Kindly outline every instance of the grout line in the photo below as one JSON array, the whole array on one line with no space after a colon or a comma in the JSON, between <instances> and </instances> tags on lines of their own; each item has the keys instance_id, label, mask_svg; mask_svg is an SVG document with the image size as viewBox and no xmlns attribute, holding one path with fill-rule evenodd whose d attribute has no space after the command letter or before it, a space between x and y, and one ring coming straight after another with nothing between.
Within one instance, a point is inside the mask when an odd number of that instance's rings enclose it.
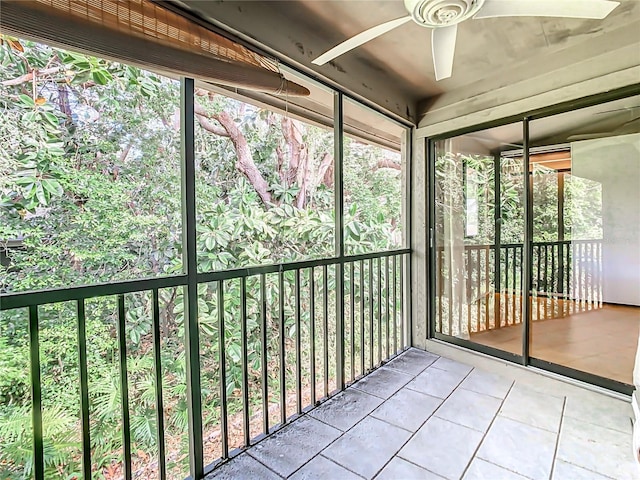
<instances>
[{"instance_id":1,"label":"grout line","mask_svg":"<svg viewBox=\"0 0 640 480\"><path fill-rule=\"evenodd\" d=\"M389 364L385 365L387 368L392 370L395 372L397 372L412 376L414 377L419 375L422 373L432 365L438 359L436 359L428 365L420 370L420 371L414 374L415 373L405 371L395 367L393 365ZM440 358L439 355L438 358Z\"/></svg>"},{"instance_id":2,"label":"grout line","mask_svg":"<svg viewBox=\"0 0 640 480\"><path fill-rule=\"evenodd\" d=\"M549 479L552 479L557 459L557 454L559 446L560 435L562 434L562 429L564 422L564 416L567 400L566 395L563 401L562 412L560 420L560 424L556 438L555 446L553 456Z\"/></svg>"},{"instance_id":3,"label":"grout line","mask_svg":"<svg viewBox=\"0 0 640 480\"><path fill-rule=\"evenodd\" d=\"M359 477L363 478L361 475L351 470L347 467L334 461L330 458L321 454L332 445L338 441L370 415L374 411L387 400L359 389L355 387L359 381L366 377L375 370L373 370L365 375L357 381L351 384L340 393L343 394L351 387L361 393L377 399L384 400L376 406L361 419L349 428L344 431L337 427L321 420L312 415L313 411L308 412L313 419L323 424L331 427L342 433L314 455L296 470L289 475L292 476L317 457L322 456ZM395 357L396 358L404 354L407 350L405 350ZM405 383L398 391L406 386ZM337 397L338 394L336 394L333 398ZM371 417L377 419L376 417ZM397 393L397 391L393 394Z\"/></svg>"},{"instance_id":4,"label":"grout line","mask_svg":"<svg viewBox=\"0 0 640 480\"><path fill-rule=\"evenodd\" d=\"M535 429L540 430L547 433L551 433L555 435L558 435L559 431L558 432L550 430L546 428L534 425L530 423L526 423L526 422L519 419L513 418L507 415L503 414L502 417L508 420L519 424L527 427Z\"/></svg>"},{"instance_id":5,"label":"grout line","mask_svg":"<svg viewBox=\"0 0 640 480\"><path fill-rule=\"evenodd\" d=\"M567 460L562 459L560 460L564 462L578 468L586 471L590 473L593 473L607 479L614 480L620 480L615 477L610 477L609 475L598 472L595 471L585 467L585 466L574 463Z\"/></svg>"},{"instance_id":6,"label":"grout line","mask_svg":"<svg viewBox=\"0 0 640 480\"><path fill-rule=\"evenodd\" d=\"M283 479L287 478L277 472L271 467L252 455L247 451L244 452L230 460L229 463L234 461L241 456L247 455L249 457L265 467L268 470L272 472L278 477L282 479ZM216 472L215 468L211 473L215 473ZM216 476L213 476L214 480L215 480Z\"/></svg>"},{"instance_id":7,"label":"grout line","mask_svg":"<svg viewBox=\"0 0 640 480\"><path fill-rule=\"evenodd\" d=\"M505 402L512 390L516 382L517 381L513 381L513 382L504 398L502 400L492 420L483 434L481 440L478 444L468 462L461 476L462 479L466 474L473 460L477 458L477 454L479 450L496 420ZM503 469L505 467L499 466Z\"/></svg>"},{"instance_id":8,"label":"grout line","mask_svg":"<svg viewBox=\"0 0 640 480\"><path fill-rule=\"evenodd\" d=\"M468 392L470 392L492 398L498 400L503 400L504 397L497 396L481 392L476 391L464 386L457 387ZM510 382L513 384L514 382L515 381Z\"/></svg>"},{"instance_id":9,"label":"grout line","mask_svg":"<svg viewBox=\"0 0 640 480\"><path fill-rule=\"evenodd\" d=\"M358 391L374 397L383 400L383 402L385 402L392 397L402 389L409 383L413 380L413 378L401 386L400 386L388 397L384 397L380 395L375 394L362 389L354 385L354 389L358 390Z\"/></svg>"},{"instance_id":10,"label":"grout line","mask_svg":"<svg viewBox=\"0 0 640 480\"><path fill-rule=\"evenodd\" d=\"M564 414L565 417L570 418L575 420L579 420L583 423L600 428L604 429L617 434L627 435L628 436L632 435L633 429L633 420L631 416L629 416L629 420L631 423L631 432L622 430L616 427L613 427L599 423L590 422L590 418L582 418L578 416Z\"/></svg>"},{"instance_id":11,"label":"grout line","mask_svg":"<svg viewBox=\"0 0 640 480\"><path fill-rule=\"evenodd\" d=\"M361 478L366 479L363 476L344 466L340 464L334 460L326 456L322 455L322 450L319 454L314 457L315 458L322 456L321 457L330 462L333 463L339 467L348 471Z\"/></svg>"},{"instance_id":12,"label":"grout line","mask_svg":"<svg viewBox=\"0 0 640 480\"><path fill-rule=\"evenodd\" d=\"M413 434L413 431L395 424L394 424L387 420L377 417L373 416L374 410L368 416L375 420L385 423L390 426L397 428L409 433Z\"/></svg>"},{"instance_id":13,"label":"grout line","mask_svg":"<svg viewBox=\"0 0 640 480\"><path fill-rule=\"evenodd\" d=\"M470 374L474 369L473 367L456 385L448 395L444 398L440 404L420 425L409 437L396 451L386 463L374 474L372 478L375 478L398 454L415 436L421 429L435 414L442 406L451 395L456 391L459 386ZM434 367L432 363L427 369ZM424 467L420 466L422 469L426 470ZM399 457L404 460L406 460L402 457Z\"/></svg>"},{"instance_id":14,"label":"grout line","mask_svg":"<svg viewBox=\"0 0 640 480\"><path fill-rule=\"evenodd\" d=\"M392 458L388 463L393 460L393 458L398 458L405 462L406 462L419 468L426 471L435 476L446 480L446 477L442 477L442 476L412 461L400 456L396 454ZM377 475L381 472L379 472L375 475Z\"/></svg>"},{"instance_id":15,"label":"grout line","mask_svg":"<svg viewBox=\"0 0 640 480\"><path fill-rule=\"evenodd\" d=\"M531 477L527 477L523 474L510 469L510 468L498 464L492 461L488 460L484 458L477 457L473 457L483 462L488 463L502 470L504 470L518 476L528 480Z\"/></svg>"}]
</instances>

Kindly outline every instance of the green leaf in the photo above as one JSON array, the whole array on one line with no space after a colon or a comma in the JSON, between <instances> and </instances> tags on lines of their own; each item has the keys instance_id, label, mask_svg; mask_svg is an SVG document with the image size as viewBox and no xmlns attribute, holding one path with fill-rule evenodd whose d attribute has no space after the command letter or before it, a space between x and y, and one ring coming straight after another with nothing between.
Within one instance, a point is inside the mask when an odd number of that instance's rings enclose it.
<instances>
[{"instance_id":1,"label":"green leaf","mask_svg":"<svg viewBox=\"0 0 640 480\"><path fill-rule=\"evenodd\" d=\"M59 142L51 142L53 143L48 143L46 146L46 150L49 155L57 157L61 157L65 155L65 151L63 147L63 143Z\"/></svg>"},{"instance_id":2,"label":"green leaf","mask_svg":"<svg viewBox=\"0 0 640 480\"><path fill-rule=\"evenodd\" d=\"M242 354L242 352L240 349L240 345L236 343L231 343L227 349L227 351L229 355L234 362L239 362Z\"/></svg>"},{"instance_id":3,"label":"green leaf","mask_svg":"<svg viewBox=\"0 0 640 480\"><path fill-rule=\"evenodd\" d=\"M18 96L21 103L26 106L31 107L35 107L35 102L30 96L23 94L21 94Z\"/></svg>"},{"instance_id":4,"label":"green leaf","mask_svg":"<svg viewBox=\"0 0 640 480\"><path fill-rule=\"evenodd\" d=\"M36 197L42 206L43 205L47 206L47 197L45 193L43 188L42 183L37 183L36 186Z\"/></svg>"},{"instance_id":5,"label":"green leaf","mask_svg":"<svg viewBox=\"0 0 640 480\"><path fill-rule=\"evenodd\" d=\"M81 70L87 70L91 68L91 64L85 58L78 56L71 62L77 68Z\"/></svg>"},{"instance_id":6,"label":"green leaf","mask_svg":"<svg viewBox=\"0 0 640 480\"><path fill-rule=\"evenodd\" d=\"M110 82L113 78L111 74L106 70L96 70L92 72L92 73L93 80L99 85L105 85Z\"/></svg>"},{"instance_id":7,"label":"green leaf","mask_svg":"<svg viewBox=\"0 0 640 480\"><path fill-rule=\"evenodd\" d=\"M84 83L88 81L92 76L90 71L89 70L85 70L80 72L77 72L73 79L74 83Z\"/></svg>"},{"instance_id":8,"label":"green leaf","mask_svg":"<svg viewBox=\"0 0 640 480\"><path fill-rule=\"evenodd\" d=\"M59 126L59 122L57 117L53 114L49 112L42 112L43 115L46 121L48 121L51 125L55 127Z\"/></svg>"},{"instance_id":9,"label":"green leaf","mask_svg":"<svg viewBox=\"0 0 640 480\"><path fill-rule=\"evenodd\" d=\"M22 116L22 120L27 123L32 122L36 122L40 120L40 115L39 113L34 111L29 111L31 112L27 112Z\"/></svg>"},{"instance_id":10,"label":"green leaf","mask_svg":"<svg viewBox=\"0 0 640 480\"><path fill-rule=\"evenodd\" d=\"M14 181L15 184L25 186L34 184L38 181L35 177L31 176L21 176L17 178Z\"/></svg>"},{"instance_id":11,"label":"green leaf","mask_svg":"<svg viewBox=\"0 0 640 480\"><path fill-rule=\"evenodd\" d=\"M63 189L61 185L57 180L53 179L44 179L42 182L44 189L52 195L57 196L61 196L63 193Z\"/></svg>"}]
</instances>

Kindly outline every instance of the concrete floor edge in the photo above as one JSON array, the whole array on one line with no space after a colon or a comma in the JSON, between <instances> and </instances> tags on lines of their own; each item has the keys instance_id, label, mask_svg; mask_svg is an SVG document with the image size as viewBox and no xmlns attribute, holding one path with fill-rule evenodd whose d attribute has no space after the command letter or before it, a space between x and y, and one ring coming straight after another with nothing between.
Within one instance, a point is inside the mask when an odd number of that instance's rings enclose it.
<instances>
[{"instance_id":1,"label":"concrete floor edge","mask_svg":"<svg viewBox=\"0 0 640 480\"><path fill-rule=\"evenodd\" d=\"M478 368L488 369L487 366L493 361L495 365L499 365L517 369L535 375L563 382L573 386L578 387L611 397L620 400L631 402L631 396L610 390L585 382L551 372L546 370L531 366L526 366L511 362L460 346L451 344L445 341L436 339L427 339L425 351L466 363Z\"/></svg>"}]
</instances>

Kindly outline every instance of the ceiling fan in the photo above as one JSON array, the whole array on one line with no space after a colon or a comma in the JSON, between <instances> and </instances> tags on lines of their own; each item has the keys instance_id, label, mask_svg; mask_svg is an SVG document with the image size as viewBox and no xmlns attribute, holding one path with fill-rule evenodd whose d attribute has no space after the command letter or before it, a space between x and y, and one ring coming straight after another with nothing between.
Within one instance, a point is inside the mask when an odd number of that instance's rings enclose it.
<instances>
[{"instance_id":1,"label":"ceiling fan","mask_svg":"<svg viewBox=\"0 0 640 480\"><path fill-rule=\"evenodd\" d=\"M522 16L545 17L562 17L592 19L603 19L620 4L616 1L600 0L403 0L409 15L375 26L339 44L314 60L313 64L322 65L351 50L412 20L420 26L432 28L432 52L436 81L451 77L452 71L458 24L472 17L476 19L495 17Z\"/></svg>"}]
</instances>

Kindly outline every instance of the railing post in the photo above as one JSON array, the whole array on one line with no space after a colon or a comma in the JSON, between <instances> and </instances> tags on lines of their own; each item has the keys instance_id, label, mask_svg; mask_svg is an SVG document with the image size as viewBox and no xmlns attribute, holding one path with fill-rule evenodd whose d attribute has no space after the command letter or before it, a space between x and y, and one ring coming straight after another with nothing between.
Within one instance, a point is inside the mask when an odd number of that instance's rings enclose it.
<instances>
[{"instance_id":1,"label":"railing post","mask_svg":"<svg viewBox=\"0 0 640 480\"><path fill-rule=\"evenodd\" d=\"M163 374L161 356L160 308L159 303L159 290L155 287L152 291L153 329L153 347L154 363L155 385L156 420L158 451L158 471L160 480L166 480L166 449L164 429L164 418L163 387L162 383Z\"/></svg>"},{"instance_id":2,"label":"railing post","mask_svg":"<svg viewBox=\"0 0 640 480\"><path fill-rule=\"evenodd\" d=\"M86 325L85 306L84 299L77 301L77 324L78 330L77 334L78 344L79 375L80 385L81 424L82 438L82 470L85 479L90 479L92 474L91 455L90 425L89 410L88 376L87 355Z\"/></svg>"},{"instance_id":3,"label":"railing post","mask_svg":"<svg viewBox=\"0 0 640 480\"><path fill-rule=\"evenodd\" d=\"M182 238L183 250L182 254L183 270L187 275L187 284L184 299L184 321L185 341L189 435L189 452L190 474L193 480L204 478L201 384L200 367L198 311L197 306L198 295L197 290L196 212L195 175L194 123L194 80L190 78L182 78L181 83L181 196L183 233Z\"/></svg>"},{"instance_id":4,"label":"railing post","mask_svg":"<svg viewBox=\"0 0 640 480\"><path fill-rule=\"evenodd\" d=\"M127 366L126 329L125 296L122 294L118 296L118 314L117 333L120 375L120 396L122 412L123 455L123 478L126 480L131 480L133 476L132 469L131 435L130 420L128 379Z\"/></svg>"},{"instance_id":5,"label":"railing post","mask_svg":"<svg viewBox=\"0 0 640 480\"><path fill-rule=\"evenodd\" d=\"M42 415L41 379L40 364L39 327L38 310L38 306L29 306L29 334L30 356L30 368L31 384L32 406L33 442L34 449L33 454L33 473L35 480L44 480L44 455L43 438Z\"/></svg>"},{"instance_id":6,"label":"railing post","mask_svg":"<svg viewBox=\"0 0 640 480\"><path fill-rule=\"evenodd\" d=\"M343 390L345 386L345 374L344 361L345 357L344 336L345 332L344 325L344 265L343 261L344 253L344 227L343 171L344 149L343 109L343 94L339 92L334 92L334 177L335 233L335 253L339 260L335 266L336 286L336 383L338 390Z\"/></svg>"}]
</instances>

